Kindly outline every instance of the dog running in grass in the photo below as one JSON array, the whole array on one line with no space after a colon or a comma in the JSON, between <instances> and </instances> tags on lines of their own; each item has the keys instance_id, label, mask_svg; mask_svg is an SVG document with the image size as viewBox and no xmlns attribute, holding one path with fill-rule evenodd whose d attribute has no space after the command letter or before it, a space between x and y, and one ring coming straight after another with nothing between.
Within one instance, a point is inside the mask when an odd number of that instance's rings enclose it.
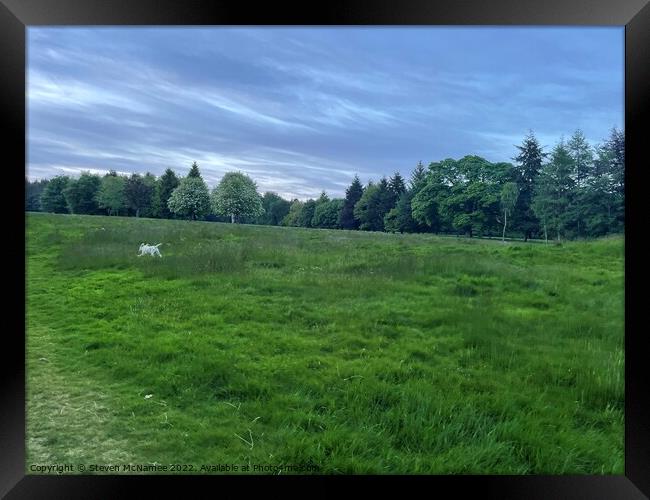
<instances>
[{"instance_id":1,"label":"dog running in grass","mask_svg":"<svg viewBox=\"0 0 650 500\"><path fill-rule=\"evenodd\" d=\"M153 256L158 255L156 256L162 257L162 256L158 248L161 244L162 243L160 243L156 245L150 245L143 243L142 243L139 248L139 252L138 256L149 255Z\"/></svg>"}]
</instances>

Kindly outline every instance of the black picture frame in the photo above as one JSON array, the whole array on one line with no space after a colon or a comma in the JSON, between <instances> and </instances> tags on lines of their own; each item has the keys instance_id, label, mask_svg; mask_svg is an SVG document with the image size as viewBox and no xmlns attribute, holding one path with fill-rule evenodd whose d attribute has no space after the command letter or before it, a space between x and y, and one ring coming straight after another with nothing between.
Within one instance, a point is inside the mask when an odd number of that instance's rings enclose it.
<instances>
[{"instance_id":1,"label":"black picture frame","mask_svg":"<svg viewBox=\"0 0 650 500\"><path fill-rule=\"evenodd\" d=\"M325 1L280 4L276 2L247 3L230 0L0 0L0 119L6 147L3 164L13 186L25 180L17 165L25 165L25 53L26 27L44 25L447 25L625 25L625 123L626 149L625 324L625 475L615 476L453 476L255 477L255 482L284 491L290 482L314 490L326 485L348 486L352 481L362 487L382 486L389 480L408 483L407 495L419 487L432 494L451 487L456 495L470 492L501 498L575 498L604 499L647 498L650 493L650 380L641 317L643 256L636 249L642 248L644 218L641 206L642 173L648 161L643 157L644 141L643 124L649 122L650 84L650 5L647 0L453 0L438 1L426 0ZM7 303L17 323L4 329L0 385L0 495L9 498L112 498L125 496L136 487L144 486L150 494L157 489L188 492L191 484L211 482L210 491L221 494L224 485L248 493L251 477L199 476L43 476L25 475L25 309L24 210L19 193L10 209L17 233L11 243L19 242L8 267L13 270Z\"/></svg>"}]
</instances>

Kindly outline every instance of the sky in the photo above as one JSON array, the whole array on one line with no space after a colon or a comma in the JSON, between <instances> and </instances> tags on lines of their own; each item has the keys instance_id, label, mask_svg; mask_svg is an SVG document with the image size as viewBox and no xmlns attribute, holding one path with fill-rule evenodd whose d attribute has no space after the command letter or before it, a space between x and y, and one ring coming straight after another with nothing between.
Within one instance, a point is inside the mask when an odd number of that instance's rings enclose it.
<instances>
[{"instance_id":1,"label":"sky","mask_svg":"<svg viewBox=\"0 0 650 500\"><path fill-rule=\"evenodd\" d=\"M612 127L624 128L624 27L347 27L27 27L27 176L31 181L63 174L74 176L82 171L161 174L169 167L182 177L196 160L210 189L229 171L245 172L257 182L259 192L273 191L288 199L316 197L324 190L332 197L342 197L356 173L364 183L398 171L407 178L419 160L425 163L475 154L492 161L511 161L528 130L532 130L547 150L580 128L592 144L604 141Z\"/></svg>"}]
</instances>

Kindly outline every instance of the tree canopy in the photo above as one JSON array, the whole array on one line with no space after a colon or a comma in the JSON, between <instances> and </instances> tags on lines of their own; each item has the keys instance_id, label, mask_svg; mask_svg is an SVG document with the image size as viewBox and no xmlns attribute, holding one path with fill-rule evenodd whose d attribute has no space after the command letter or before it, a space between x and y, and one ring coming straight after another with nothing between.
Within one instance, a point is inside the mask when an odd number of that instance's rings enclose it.
<instances>
[{"instance_id":1,"label":"tree canopy","mask_svg":"<svg viewBox=\"0 0 650 500\"><path fill-rule=\"evenodd\" d=\"M365 188L356 174L344 193L346 198L331 198L324 189L316 199L287 200L269 190L260 197L254 180L240 172L226 172L211 195L195 161L184 179L179 179L170 167L158 178L150 173L125 176L112 171L103 177L85 172L77 178L62 176L34 181L26 180L25 209L92 214L104 213L166 218L176 216L215 221L337 229L401 232L431 232L472 236L515 236L527 239L551 233L557 239L592 237L625 231L625 134L614 127L602 142L592 146L581 130L575 130L568 140L560 139L550 152L546 153L533 132L529 131L519 146L513 163L491 162L477 155L467 155L457 159L449 158L432 162L426 168L420 160L407 179L398 170L390 178L382 177L377 181L369 180Z\"/></svg>"},{"instance_id":2,"label":"tree canopy","mask_svg":"<svg viewBox=\"0 0 650 500\"><path fill-rule=\"evenodd\" d=\"M237 223L244 217L259 217L264 211L261 198L257 191L257 187L254 181L248 176L239 172L230 172L225 174L219 184L214 190L212 196L212 207L215 213L230 216L232 223Z\"/></svg>"},{"instance_id":3,"label":"tree canopy","mask_svg":"<svg viewBox=\"0 0 650 500\"><path fill-rule=\"evenodd\" d=\"M183 217L187 217L192 220L196 220L208 214L210 210L210 195L207 186L201 177L186 177L181 180L179 185L172 193L169 199L168 204L170 211Z\"/></svg>"}]
</instances>

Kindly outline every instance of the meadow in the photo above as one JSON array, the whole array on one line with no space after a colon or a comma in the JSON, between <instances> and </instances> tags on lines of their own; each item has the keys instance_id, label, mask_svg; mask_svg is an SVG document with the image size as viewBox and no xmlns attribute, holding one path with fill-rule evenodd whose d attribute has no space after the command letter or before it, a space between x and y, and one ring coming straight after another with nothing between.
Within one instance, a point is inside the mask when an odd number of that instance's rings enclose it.
<instances>
[{"instance_id":1,"label":"meadow","mask_svg":"<svg viewBox=\"0 0 650 500\"><path fill-rule=\"evenodd\" d=\"M309 464L312 474L624 474L624 237L554 244L506 242L418 234L408 235L164 220L29 213L26 225L27 464L190 464L194 474L205 464L222 464L255 465ZM141 242L161 243L162 258L136 255ZM285 468L282 474L307 472Z\"/></svg>"}]
</instances>

